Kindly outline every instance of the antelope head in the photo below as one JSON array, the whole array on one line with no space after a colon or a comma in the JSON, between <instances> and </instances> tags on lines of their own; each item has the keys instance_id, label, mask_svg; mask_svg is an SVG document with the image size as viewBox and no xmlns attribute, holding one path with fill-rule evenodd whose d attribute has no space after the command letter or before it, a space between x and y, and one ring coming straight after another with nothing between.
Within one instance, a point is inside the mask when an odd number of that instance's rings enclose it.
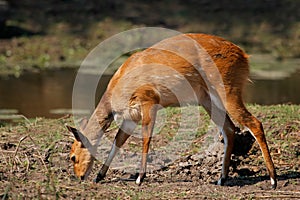
<instances>
[{"instance_id":1,"label":"antelope head","mask_svg":"<svg viewBox=\"0 0 300 200\"><path fill-rule=\"evenodd\" d=\"M88 149L92 147L92 146L87 138L83 135L81 131L74 128L70 126L66 125L67 129L73 134L75 138L71 148L70 155L70 159L73 163L75 175L81 179L81 180L85 180L87 178L91 171L93 166L94 158Z\"/></svg>"}]
</instances>

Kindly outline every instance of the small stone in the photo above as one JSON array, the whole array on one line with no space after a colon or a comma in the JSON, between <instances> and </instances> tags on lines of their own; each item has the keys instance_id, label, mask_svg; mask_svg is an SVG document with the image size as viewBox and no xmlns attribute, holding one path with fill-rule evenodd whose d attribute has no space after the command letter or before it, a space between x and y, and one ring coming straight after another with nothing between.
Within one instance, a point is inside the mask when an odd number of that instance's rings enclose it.
<instances>
[{"instance_id":1,"label":"small stone","mask_svg":"<svg viewBox=\"0 0 300 200\"><path fill-rule=\"evenodd\" d=\"M180 162L179 165L181 167L186 167L190 165L189 162Z\"/></svg>"}]
</instances>

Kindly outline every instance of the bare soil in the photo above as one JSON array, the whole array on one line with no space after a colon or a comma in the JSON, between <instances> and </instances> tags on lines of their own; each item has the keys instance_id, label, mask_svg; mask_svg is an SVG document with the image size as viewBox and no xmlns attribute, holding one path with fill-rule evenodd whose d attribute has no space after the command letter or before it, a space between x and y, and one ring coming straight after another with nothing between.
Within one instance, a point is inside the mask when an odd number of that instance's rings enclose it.
<instances>
[{"instance_id":1,"label":"bare soil","mask_svg":"<svg viewBox=\"0 0 300 200\"><path fill-rule=\"evenodd\" d=\"M68 155L72 139L64 127L65 123L72 124L72 119L69 115L59 119L45 119L39 118L28 121L24 120L7 123L1 122L4 126L0 130L0 198L5 199L95 199L283 199L300 198L300 123L299 118L300 106L252 106L251 110L261 119L263 119L268 141L277 170L278 178L278 186L276 190L270 189L270 183L259 147L256 142L252 145L253 141L247 132L243 133L247 136L237 136L236 147L232 160L229 179L224 186L217 186L215 181L219 178L221 167L221 160L223 152L223 145L217 133L210 132L194 139L193 143L200 147L200 151L189 150L178 159L160 169L149 172L144 182L140 187L136 185L132 176L123 169L110 169L105 180L97 184L92 182L101 166L101 162L96 162L92 173L87 181L81 182L74 175L71 162ZM112 128L111 132L112 138L116 130ZM240 147L248 147L242 153ZM125 149L130 145L130 140ZM155 144L151 149L155 150Z\"/></svg>"}]
</instances>

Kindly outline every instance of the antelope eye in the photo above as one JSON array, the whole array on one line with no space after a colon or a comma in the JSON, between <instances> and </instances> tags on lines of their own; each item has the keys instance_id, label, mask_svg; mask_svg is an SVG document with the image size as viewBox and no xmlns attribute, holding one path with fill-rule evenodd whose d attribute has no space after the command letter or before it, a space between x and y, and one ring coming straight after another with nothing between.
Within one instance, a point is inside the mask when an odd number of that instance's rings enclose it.
<instances>
[{"instance_id":1,"label":"antelope eye","mask_svg":"<svg viewBox=\"0 0 300 200\"><path fill-rule=\"evenodd\" d=\"M75 163L76 159L75 155L72 155L70 158L71 161Z\"/></svg>"}]
</instances>

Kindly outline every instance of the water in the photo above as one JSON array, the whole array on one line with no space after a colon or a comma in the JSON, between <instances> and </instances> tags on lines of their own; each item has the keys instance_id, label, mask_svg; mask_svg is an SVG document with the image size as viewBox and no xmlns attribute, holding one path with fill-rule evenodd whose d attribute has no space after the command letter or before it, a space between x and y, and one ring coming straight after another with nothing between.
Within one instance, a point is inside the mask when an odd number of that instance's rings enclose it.
<instances>
[{"instance_id":1,"label":"water","mask_svg":"<svg viewBox=\"0 0 300 200\"><path fill-rule=\"evenodd\" d=\"M300 82L300 69L292 74L288 77L280 79L252 79L253 83L249 83L245 91L245 101L250 103L254 103L263 105L282 104L300 104L300 88L299 90Z\"/></svg>"},{"instance_id":2,"label":"water","mask_svg":"<svg viewBox=\"0 0 300 200\"><path fill-rule=\"evenodd\" d=\"M0 117L3 112L19 113L29 118L38 116L49 117L59 117L71 111L72 103L72 90L77 71L73 69L63 69L65 70L44 71L40 73L31 73L25 74L18 78L11 77L7 78L0 77ZM300 71L298 71L285 78L268 80L269 79L252 78L253 83L248 84L245 95L245 101L249 103L255 103L263 105L289 103L296 104L300 104L300 94L299 90L300 80ZM112 76L104 76L99 84L101 86L97 91L98 98L94 100L97 102L104 91L107 84L111 77ZM86 85L88 88L89 80L95 75L86 74ZM85 101L83 96L83 102Z\"/></svg>"}]
</instances>

